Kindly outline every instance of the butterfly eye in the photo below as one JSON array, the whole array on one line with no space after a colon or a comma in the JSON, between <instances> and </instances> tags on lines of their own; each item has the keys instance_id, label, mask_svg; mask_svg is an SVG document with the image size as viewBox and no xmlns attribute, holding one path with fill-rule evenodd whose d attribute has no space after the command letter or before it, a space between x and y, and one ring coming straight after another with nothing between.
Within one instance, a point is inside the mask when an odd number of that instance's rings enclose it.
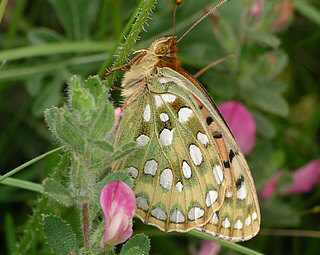
<instances>
[{"instance_id":1,"label":"butterfly eye","mask_svg":"<svg viewBox=\"0 0 320 255\"><path fill-rule=\"evenodd\" d=\"M162 45L158 46L155 50L155 54L158 55L166 55L168 51L167 47L165 45Z\"/></svg>"}]
</instances>

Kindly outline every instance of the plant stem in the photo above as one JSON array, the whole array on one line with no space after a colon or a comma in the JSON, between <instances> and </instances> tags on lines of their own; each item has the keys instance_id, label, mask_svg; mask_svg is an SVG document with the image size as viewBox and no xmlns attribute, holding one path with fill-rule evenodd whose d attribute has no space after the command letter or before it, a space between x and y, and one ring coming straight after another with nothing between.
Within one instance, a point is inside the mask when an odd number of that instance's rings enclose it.
<instances>
[{"instance_id":1,"label":"plant stem","mask_svg":"<svg viewBox=\"0 0 320 255\"><path fill-rule=\"evenodd\" d=\"M83 218L83 227L84 239L84 243L85 251L89 251L90 247L90 219L89 206L89 202L84 202L82 206Z\"/></svg>"},{"instance_id":2,"label":"plant stem","mask_svg":"<svg viewBox=\"0 0 320 255\"><path fill-rule=\"evenodd\" d=\"M147 19L152 12L153 9L155 4L156 0L142 0L139 5L137 12L138 15L134 24L133 24L131 29L125 41L122 45L121 48L122 48L119 54L112 67L113 68L121 65L125 63L127 57L130 53L132 50L132 48L136 41ZM114 73L110 74L106 80L106 85L107 87L111 87L111 86L115 80L117 75L115 71ZM104 65L102 70L101 68L98 74L100 75L101 77L104 71ZM127 29L127 25L126 28L124 29Z\"/></svg>"}]
</instances>

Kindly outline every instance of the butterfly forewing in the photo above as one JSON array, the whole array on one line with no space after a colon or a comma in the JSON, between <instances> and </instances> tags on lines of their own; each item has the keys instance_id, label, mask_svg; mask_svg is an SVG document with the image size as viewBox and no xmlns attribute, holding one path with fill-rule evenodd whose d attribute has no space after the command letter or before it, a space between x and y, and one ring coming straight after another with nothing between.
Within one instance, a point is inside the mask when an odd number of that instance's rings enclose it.
<instances>
[{"instance_id":1,"label":"butterfly forewing","mask_svg":"<svg viewBox=\"0 0 320 255\"><path fill-rule=\"evenodd\" d=\"M227 189L225 195L225 199L221 207L217 212L213 214L212 219L204 226L198 229L216 236L219 236L229 240L238 241L247 240L256 235L260 227L260 212L255 188L251 174L245 158L231 132L217 108L201 85L192 77L182 70L183 75L180 79L182 85L191 92L197 105L201 108L201 113L206 120L210 119L207 123L212 136L217 147L224 166L224 173L227 183ZM176 75L176 72L170 69L164 69L163 72L170 76Z\"/></svg>"},{"instance_id":2,"label":"butterfly forewing","mask_svg":"<svg viewBox=\"0 0 320 255\"><path fill-rule=\"evenodd\" d=\"M167 231L186 231L198 226L204 225L212 216L213 212L219 209L224 199L225 193L226 181L223 175L223 165L216 146L209 132L208 128L199 108L192 96L179 84L180 80L160 74L150 79L145 89L141 91L130 104L130 108L125 110L121 126L116 140L117 146L121 146L131 139L137 142L139 150L116 163L114 169L126 171L135 179L134 189L137 200L137 214L146 222ZM134 111L129 109L138 109Z\"/></svg>"},{"instance_id":3,"label":"butterfly forewing","mask_svg":"<svg viewBox=\"0 0 320 255\"><path fill-rule=\"evenodd\" d=\"M243 156L239 153L234 156L231 165L231 170L233 175L226 192L226 196L222 206L213 216L211 220L204 226L202 226L200 230L225 239L235 241L242 241L247 240L256 235L260 227L260 214L255 191L251 178L244 170L248 168L243 160Z\"/></svg>"}]
</instances>

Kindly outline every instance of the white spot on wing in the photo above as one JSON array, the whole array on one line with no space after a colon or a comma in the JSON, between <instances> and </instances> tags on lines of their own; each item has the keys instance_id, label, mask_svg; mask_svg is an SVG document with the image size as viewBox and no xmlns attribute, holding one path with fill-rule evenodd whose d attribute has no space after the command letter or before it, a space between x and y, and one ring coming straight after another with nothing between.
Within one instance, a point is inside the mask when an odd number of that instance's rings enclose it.
<instances>
[{"instance_id":1,"label":"white spot on wing","mask_svg":"<svg viewBox=\"0 0 320 255\"><path fill-rule=\"evenodd\" d=\"M182 167L183 173L185 177L185 178L189 179L190 178L192 174L190 166L188 165L186 161L183 161Z\"/></svg>"},{"instance_id":2,"label":"white spot on wing","mask_svg":"<svg viewBox=\"0 0 320 255\"><path fill-rule=\"evenodd\" d=\"M159 77L159 82L163 84L171 82L175 83L177 82L173 79L165 77L161 77L160 79Z\"/></svg>"},{"instance_id":3,"label":"white spot on wing","mask_svg":"<svg viewBox=\"0 0 320 255\"><path fill-rule=\"evenodd\" d=\"M197 133L197 138L203 145L207 146L209 143L208 137L204 134L200 132Z\"/></svg>"},{"instance_id":4,"label":"white spot on wing","mask_svg":"<svg viewBox=\"0 0 320 255\"><path fill-rule=\"evenodd\" d=\"M143 118L145 122L148 122L149 121L151 116L151 111L149 103L145 108L144 111Z\"/></svg>"},{"instance_id":5,"label":"white spot on wing","mask_svg":"<svg viewBox=\"0 0 320 255\"><path fill-rule=\"evenodd\" d=\"M198 207L194 207L190 209L188 213L188 217L190 221L191 220L192 221L200 218L203 217L204 213L204 210Z\"/></svg>"},{"instance_id":6,"label":"white spot on wing","mask_svg":"<svg viewBox=\"0 0 320 255\"><path fill-rule=\"evenodd\" d=\"M165 122L169 120L169 116L165 113L161 113L160 116L160 120L163 122Z\"/></svg>"},{"instance_id":7,"label":"white spot on wing","mask_svg":"<svg viewBox=\"0 0 320 255\"><path fill-rule=\"evenodd\" d=\"M223 180L223 174L222 169L220 165L215 165L213 168L213 173L216 180L219 185L221 185L221 184Z\"/></svg>"},{"instance_id":8,"label":"white spot on wing","mask_svg":"<svg viewBox=\"0 0 320 255\"><path fill-rule=\"evenodd\" d=\"M139 146L141 147L146 145L149 141L149 137L143 134L141 135L136 139L138 146Z\"/></svg>"},{"instance_id":9,"label":"white spot on wing","mask_svg":"<svg viewBox=\"0 0 320 255\"><path fill-rule=\"evenodd\" d=\"M162 97L164 101L168 103L172 103L176 100L176 96L171 94L163 94Z\"/></svg>"},{"instance_id":10,"label":"white spot on wing","mask_svg":"<svg viewBox=\"0 0 320 255\"><path fill-rule=\"evenodd\" d=\"M251 216L248 216L245 221L245 225L248 226L251 224Z\"/></svg>"},{"instance_id":11,"label":"white spot on wing","mask_svg":"<svg viewBox=\"0 0 320 255\"><path fill-rule=\"evenodd\" d=\"M178 118L180 122L187 122L192 114L193 112L190 108L184 107L180 109L178 113Z\"/></svg>"},{"instance_id":12,"label":"white spot on wing","mask_svg":"<svg viewBox=\"0 0 320 255\"><path fill-rule=\"evenodd\" d=\"M179 181L176 185L176 188L179 193L181 193L183 189L183 184L180 182Z\"/></svg>"},{"instance_id":13,"label":"white spot on wing","mask_svg":"<svg viewBox=\"0 0 320 255\"><path fill-rule=\"evenodd\" d=\"M239 220L238 219L234 226L234 228L239 230L242 229L243 225L241 221Z\"/></svg>"},{"instance_id":14,"label":"white spot on wing","mask_svg":"<svg viewBox=\"0 0 320 255\"><path fill-rule=\"evenodd\" d=\"M185 221L185 217L181 211L176 209L176 210L173 211L170 216L170 221L174 223L181 223Z\"/></svg>"},{"instance_id":15,"label":"white spot on wing","mask_svg":"<svg viewBox=\"0 0 320 255\"><path fill-rule=\"evenodd\" d=\"M255 211L252 215L252 220L256 220L257 218L257 213Z\"/></svg>"},{"instance_id":16,"label":"white spot on wing","mask_svg":"<svg viewBox=\"0 0 320 255\"><path fill-rule=\"evenodd\" d=\"M164 147L165 146L171 145L173 137L173 130L169 131L171 130L165 128L165 130L164 128L160 134L160 140Z\"/></svg>"},{"instance_id":17,"label":"white spot on wing","mask_svg":"<svg viewBox=\"0 0 320 255\"><path fill-rule=\"evenodd\" d=\"M247 191L244 185L240 186L242 187L237 191L237 198L241 200L245 199L247 194Z\"/></svg>"},{"instance_id":18,"label":"white spot on wing","mask_svg":"<svg viewBox=\"0 0 320 255\"><path fill-rule=\"evenodd\" d=\"M151 210L151 215L154 217L159 220L165 221L167 217L166 213L161 209L159 208L153 208L155 209Z\"/></svg>"},{"instance_id":19,"label":"white spot on wing","mask_svg":"<svg viewBox=\"0 0 320 255\"><path fill-rule=\"evenodd\" d=\"M223 221L221 225L223 226L221 227L228 228L230 227L230 222L228 218L226 217L224 221Z\"/></svg>"},{"instance_id":20,"label":"white spot on wing","mask_svg":"<svg viewBox=\"0 0 320 255\"><path fill-rule=\"evenodd\" d=\"M206 196L206 203L207 207L209 207L217 200L218 196L218 195L217 191L212 190L208 191L208 192Z\"/></svg>"},{"instance_id":21,"label":"white spot on wing","mask_svg":"<svg viewBox=\"0 0 320 255\"><path fill-rule=\"evenodd\" d=\"M214 224L218 223L218 217L217 213L214 213L211 220Z\"/></svg>"},{"instance_id":22,"label":"white spot on wing","mask_svg":"<svg viewBox=\"0 0 320 255\"><path fill-rule=\"evenodd\" d=\"M138 170L136 168L132 167L127 167L129 168L125 168L124 171L131 175L133 178L137 178L138 174Z\"/></svg>"},{"instance_id":23,"label":"white spot on wing","mask_svg":"<svg viewBox=\"0 0 320 255\"><path fill-rule=\"evenodd\" d=\"M160 96L159 95L155 95L155 101L156 107L160 107L163 103L163 102Z\"/></svg>"},{"instance_id":24,"label":"white spot on wing","mask_svg":"<svg viewBox=\"0 0 320 255\"><path fill-rule=\"evenodd\" d=\"M164 188L170 190L172 185L173 179L173 175L171 169L166 168L168 169L163 170L160 176L160 185Z\"/></svg>"},{"instance_id":25,"label":"white spot on wing","mask_svg":"<svg viewBox=\"0 0 320 255\"><path fill-rule=\"evenodd\" d=\"M231 198L232 197L232 193L231 192L227 192L225 196L228 198Z\"/></svg>"},{"instance_id":26,"label":"white spot on wing","mask_svg":"<svg viewBox=\"0 0 320 255\"><path fill-rule=\"evenodd\" d=\"M136 200L137 207L143 210L143 211L147 211L149 206L147 200L145 198L141 197L137 197Z\"/></svg>"},{"instance_id":27,"label":"white spot on wing","mask_svg":"<svg viewBox=\"0 0 320 255\"><path fill-rule=\"evenodd\" d=\"M157 170L158 164L155 160L150 160L148 161L147 161L144 168L144 172L145 174L149 174L153 176L155 175Z\"/></svg>"},{"instance_id":28,"label":"white spot on wing","mask_svg":"<svg viewBox=\"0 0 320 255\"><path fill-rule=\"evenodd\" d=\"M203 157L202 159L202 154L200 150L196 145L192 144L192 146L191 144L189 148L190 152L190 155L194 164L197 166L199 166L201 164Z\"/></svg>"}]
</instances>

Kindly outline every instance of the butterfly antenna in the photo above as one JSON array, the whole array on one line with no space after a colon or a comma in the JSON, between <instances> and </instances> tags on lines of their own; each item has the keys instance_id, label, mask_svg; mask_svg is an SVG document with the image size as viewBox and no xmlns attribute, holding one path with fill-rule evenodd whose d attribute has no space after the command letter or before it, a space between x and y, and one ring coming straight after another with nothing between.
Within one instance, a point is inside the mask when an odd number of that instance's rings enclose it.
<instances>
[{"instance_id":1,"label":"butterfly antenna","mask_svg":"<svg viewBox=\"0 0 320 255\"><path fill-rule=\"evenodd\" d=\"M174 8L173 17L173 37L175 37L175 29L176 21L175 23L176 19L176 15L177 7L182 1L183 0L176 0L176 3Z\"/></svg>"},{"instance_id":2,"label":"butterfly antenna","mask_svg":"<svg viewBox=\"0 0 320 255\"><path fill-rule=\"evenodd\" d=\"M182 39L183 38L197 25L204 19L214 11L220 6L225 3L231 0L223 0L221 1L217 4L217 5L212 8L205 14L192 25L178 40L177 43L179 43Z\"/></svg>"}]
</instances>

